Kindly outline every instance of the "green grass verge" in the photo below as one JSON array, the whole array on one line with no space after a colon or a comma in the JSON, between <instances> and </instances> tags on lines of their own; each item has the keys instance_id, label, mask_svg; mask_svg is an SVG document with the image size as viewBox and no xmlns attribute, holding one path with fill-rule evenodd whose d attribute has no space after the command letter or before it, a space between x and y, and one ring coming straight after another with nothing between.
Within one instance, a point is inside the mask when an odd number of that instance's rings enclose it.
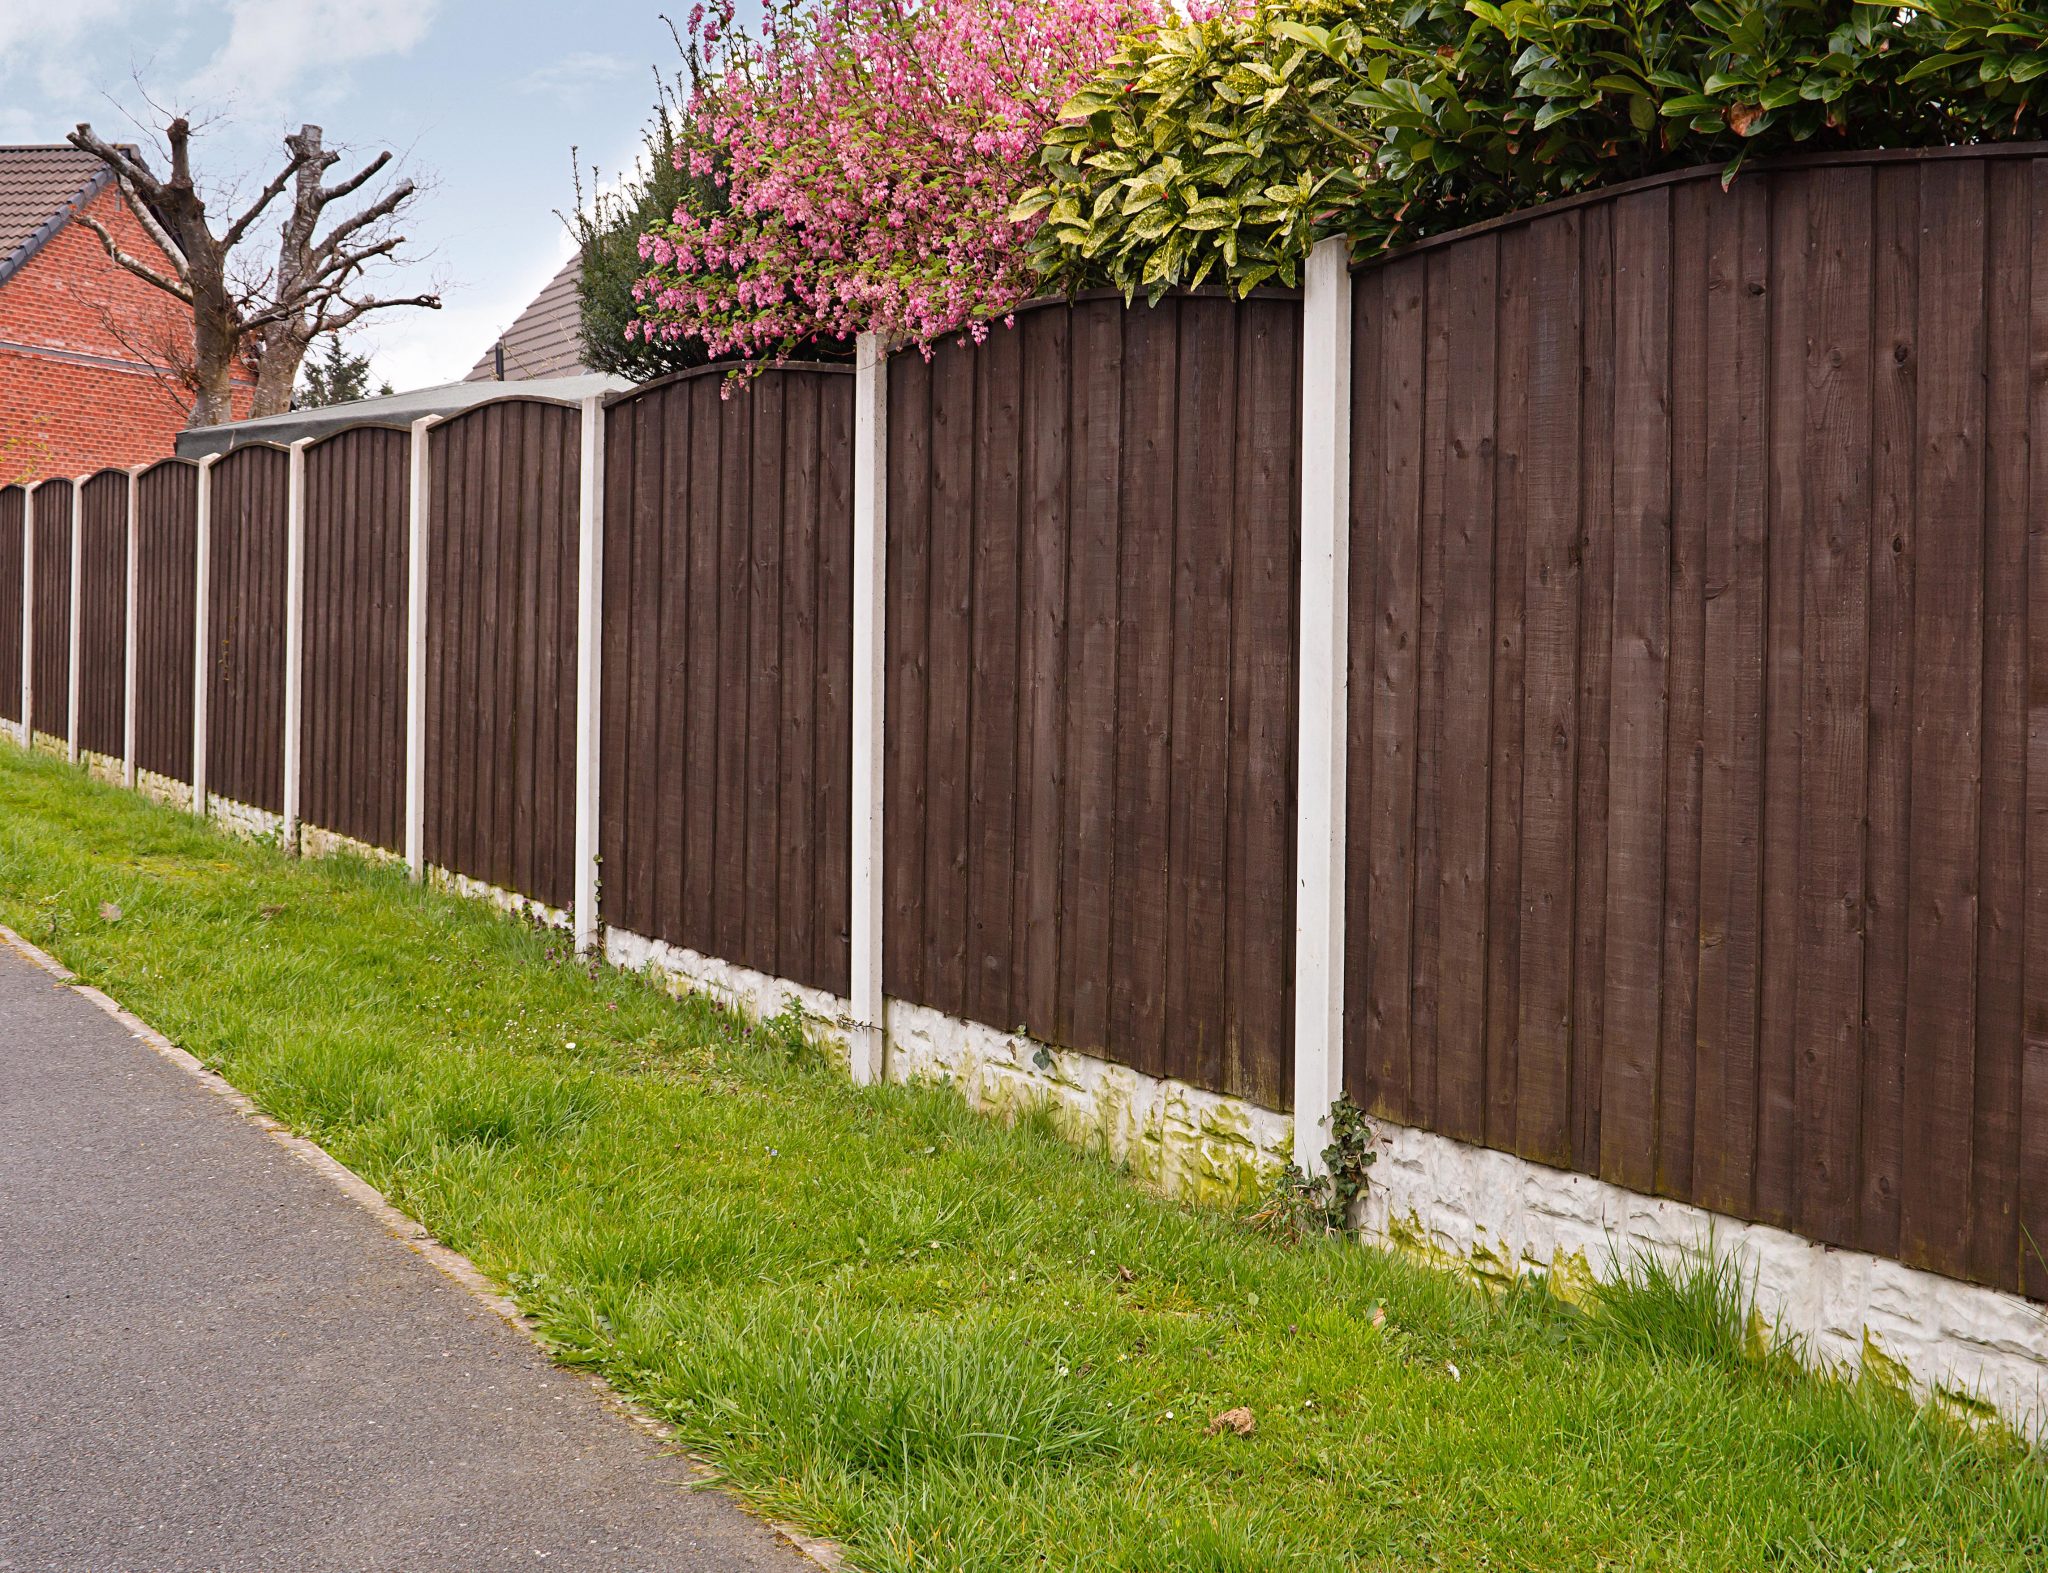
<instances>
[{"instance_id":1,"label":"green grass verge","mask_svg":"<svg viewBox=\"0 0 2048 1573\"><path fill-rule=\"evenodd\" d=\"M1726 1277L1645 1275L1588 1315L1537 1289L1498 1298L1383 1253L1334 1242L1288 1248L1217 1212L1162 1202L1036 1127L1004 1128L938 1088L855 1091L793 1038L564 957L561 940L351 859L298 863L0 746L0 919L57 954L366 1177L517 1296L561 1353L653 1406L754 1502L846 1543L863 1569L1137 1569L1176 1573L1336 1568L2041 1568L2048 1563L2048 1463L2004 1432L1974 1430L1877 1388L1820 1381L1745 1346L1740 1295ZM1251 1406L1255 1435L1206 1434L1212 1415Z\"/></svg>"}]
</instances>

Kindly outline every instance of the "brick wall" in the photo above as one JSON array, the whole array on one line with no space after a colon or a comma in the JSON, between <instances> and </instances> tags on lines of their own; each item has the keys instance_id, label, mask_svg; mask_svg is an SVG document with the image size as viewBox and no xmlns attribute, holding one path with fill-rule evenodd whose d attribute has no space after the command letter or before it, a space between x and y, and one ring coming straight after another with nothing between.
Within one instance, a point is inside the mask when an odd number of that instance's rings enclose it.
<instances>
[{"instance_id":1,"label":"brick wall","mask_svg":"<svg viewBox=\"0 0 2048 1573\"><path fill-rule=\"evenodd\" d=\"M72 222L45 244L22 269L0 286L0 462L41 476L87 473L102 467L146 463L168 456L190 410L190 394L162 365L189 352L190 317L184 305L112 264L95 234ZM110 229L125 252L154 261L163 255L111 185L87 205L86 211ZM237 413L246 412L249 390L238 393Z\"/></svg>"}]
</instances>

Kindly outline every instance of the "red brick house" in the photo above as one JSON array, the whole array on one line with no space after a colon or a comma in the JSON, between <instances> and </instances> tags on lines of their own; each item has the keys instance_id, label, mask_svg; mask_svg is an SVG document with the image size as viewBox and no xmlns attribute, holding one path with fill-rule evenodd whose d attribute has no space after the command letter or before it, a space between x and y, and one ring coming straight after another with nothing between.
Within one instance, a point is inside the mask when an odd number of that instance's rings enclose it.
<instances>
[{"instance_id":1,"label":"red brick house","mask_svg":"<svg viewBox=\"0 0 2048 1573\"><path fill-rule=\"evenodd\" d=\"M107 227L125 252L171 272L173 262L134 213L101 162L67 145L0 146L0 471L0 482L33 476L84 474L102 467L146 463L170 455L193 401L176 368L190 357L190 317L181 303L113 264L96 234L73 218L82 211Z\"/></svg>"}]
</instances>

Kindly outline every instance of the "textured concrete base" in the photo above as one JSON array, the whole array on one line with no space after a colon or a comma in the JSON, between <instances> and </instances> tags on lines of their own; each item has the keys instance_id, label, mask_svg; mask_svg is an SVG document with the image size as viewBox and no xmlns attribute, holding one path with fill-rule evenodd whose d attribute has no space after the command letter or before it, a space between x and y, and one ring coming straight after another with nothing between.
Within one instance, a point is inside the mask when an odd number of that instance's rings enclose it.
<instances>
[{"instance_id":1,"label":"textured concrete base","mask_svg":"<svg viewBox=\"0 0 2048 1573\"><path fill-rule=\"evenodd\" d=\"M1759 1315L1777 1337L1798 1339L1814 1364L1846 1374L1865 1371L1974 1413L1996 1410L2029 1437L2048 1438L2048 1307L1855 1251L1835 1249L1778 1229L1741 1221L1407 1127L1380 1124L1381 1156L1372 1171L1364 1221L1366 1235L1490 1282L1543 1273L1566 1296L1644 1252L1677 1266L1710 1252L1736 1264L1753 1290Z\"/></svg>"},{"instance_id":2,"label":"textured concrete base","mask_svg":"<svg viewBox=\"0 0 2048 1573\"><path fill-rule=\"evenodd\" d=\"M253 840L276 839L282 836L283 820L281 815L259 807L209 793L206 800L207 819L234 833Z\"/></svg>"},{"instance_id":3,"label":"textured concrete base","mask_svg":"<svg viewBox=\"0 0 2048 1573\"><path fill-rule=\"evenodd\" d=\"M136 790L144 796L182 811L189 811L191 807L191 788L189 783L151 771L138 769Z\"/></svg>"},{"instance_id":4,"label":"textured concrete base","mask_svg":"<svg viewBox=\"0 0 2048 1573\"><path fill-rule=\"evenodd\" d=\"M572 920L568 913L539 901L448 869L430 865L426 870L427 882L435 888L489 903L511 915L528 918L549 927L568 930Z\"/></svg>"},{"instance_id":5,"label":"textured concrete base","mask_svg":"<svg viewBox=\"0 0 2048 1573\"><path fill-rule=\"evenodd\" d=\"M373 863L403 863L403 854L349 837L339 832L304 823L299 827L299 851L302 856L321 857L348 853Z\"/></svg>"},{"instance_id":6,"label":"textured concrete base","mask_svg":"<svg viewBox=\"0 0 2048 1573\"><path fill-rule=\"evenodd\" d=\"M1128 1164L1135 1174L1170 1195L1234 1200L1250 1195L1287 1160L1292 1121L1283 1114L958 1018L914 1003L886 1000L885 1075L896 1082L935 1080L956 1085L973 1108L1007 1117L1043 1107L1068 1139ZM812 1038L845 1066L851 1008L844 998L614 928L606 932L607 959L629 971L651 967L675 988L702 992L755 1019L767 1019L793 1001L803 1009Z\"/></svg>"}]
</instances>

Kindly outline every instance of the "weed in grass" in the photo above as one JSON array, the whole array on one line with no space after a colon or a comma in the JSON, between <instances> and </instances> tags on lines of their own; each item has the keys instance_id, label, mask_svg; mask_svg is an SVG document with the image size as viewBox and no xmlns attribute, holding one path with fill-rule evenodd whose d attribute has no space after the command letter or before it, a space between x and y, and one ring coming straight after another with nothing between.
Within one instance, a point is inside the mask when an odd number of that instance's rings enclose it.
<instances>
[{"instance_id":1,"label":"weed in grass","mask_svg":"<svg viewBox=\"0 0 2048 1573\"><path fill-rule=\"evenodd\" d=\"M514 1293L559 1352L649 1403L751 1500L845 1543L867 1572L1126 1569L1157 1573L1365 1569L2041 1569L2048 1540L2048 1464L2005 1431L1969 1425L1872 1385L1820 1381L1748 1346L1742 1285L1722 1267L1633 1267L1579 1310L1536 1285L1492 1292L1341 1238L1266 1238L1227 1215L1142 1195L1112 1163L1065 1146L1050 1111L989 1121L940 1086L853 1089L786 1017L755 1026L635 975L584 972L553 935L349 858L298 864L39 761L0 750L0 915L226 1074L279 1119L308 1132ZM1207 1435L1210 1417L1241 1406L1256 1412L1254 1433Z\"/></svg>"}]
</instances>

